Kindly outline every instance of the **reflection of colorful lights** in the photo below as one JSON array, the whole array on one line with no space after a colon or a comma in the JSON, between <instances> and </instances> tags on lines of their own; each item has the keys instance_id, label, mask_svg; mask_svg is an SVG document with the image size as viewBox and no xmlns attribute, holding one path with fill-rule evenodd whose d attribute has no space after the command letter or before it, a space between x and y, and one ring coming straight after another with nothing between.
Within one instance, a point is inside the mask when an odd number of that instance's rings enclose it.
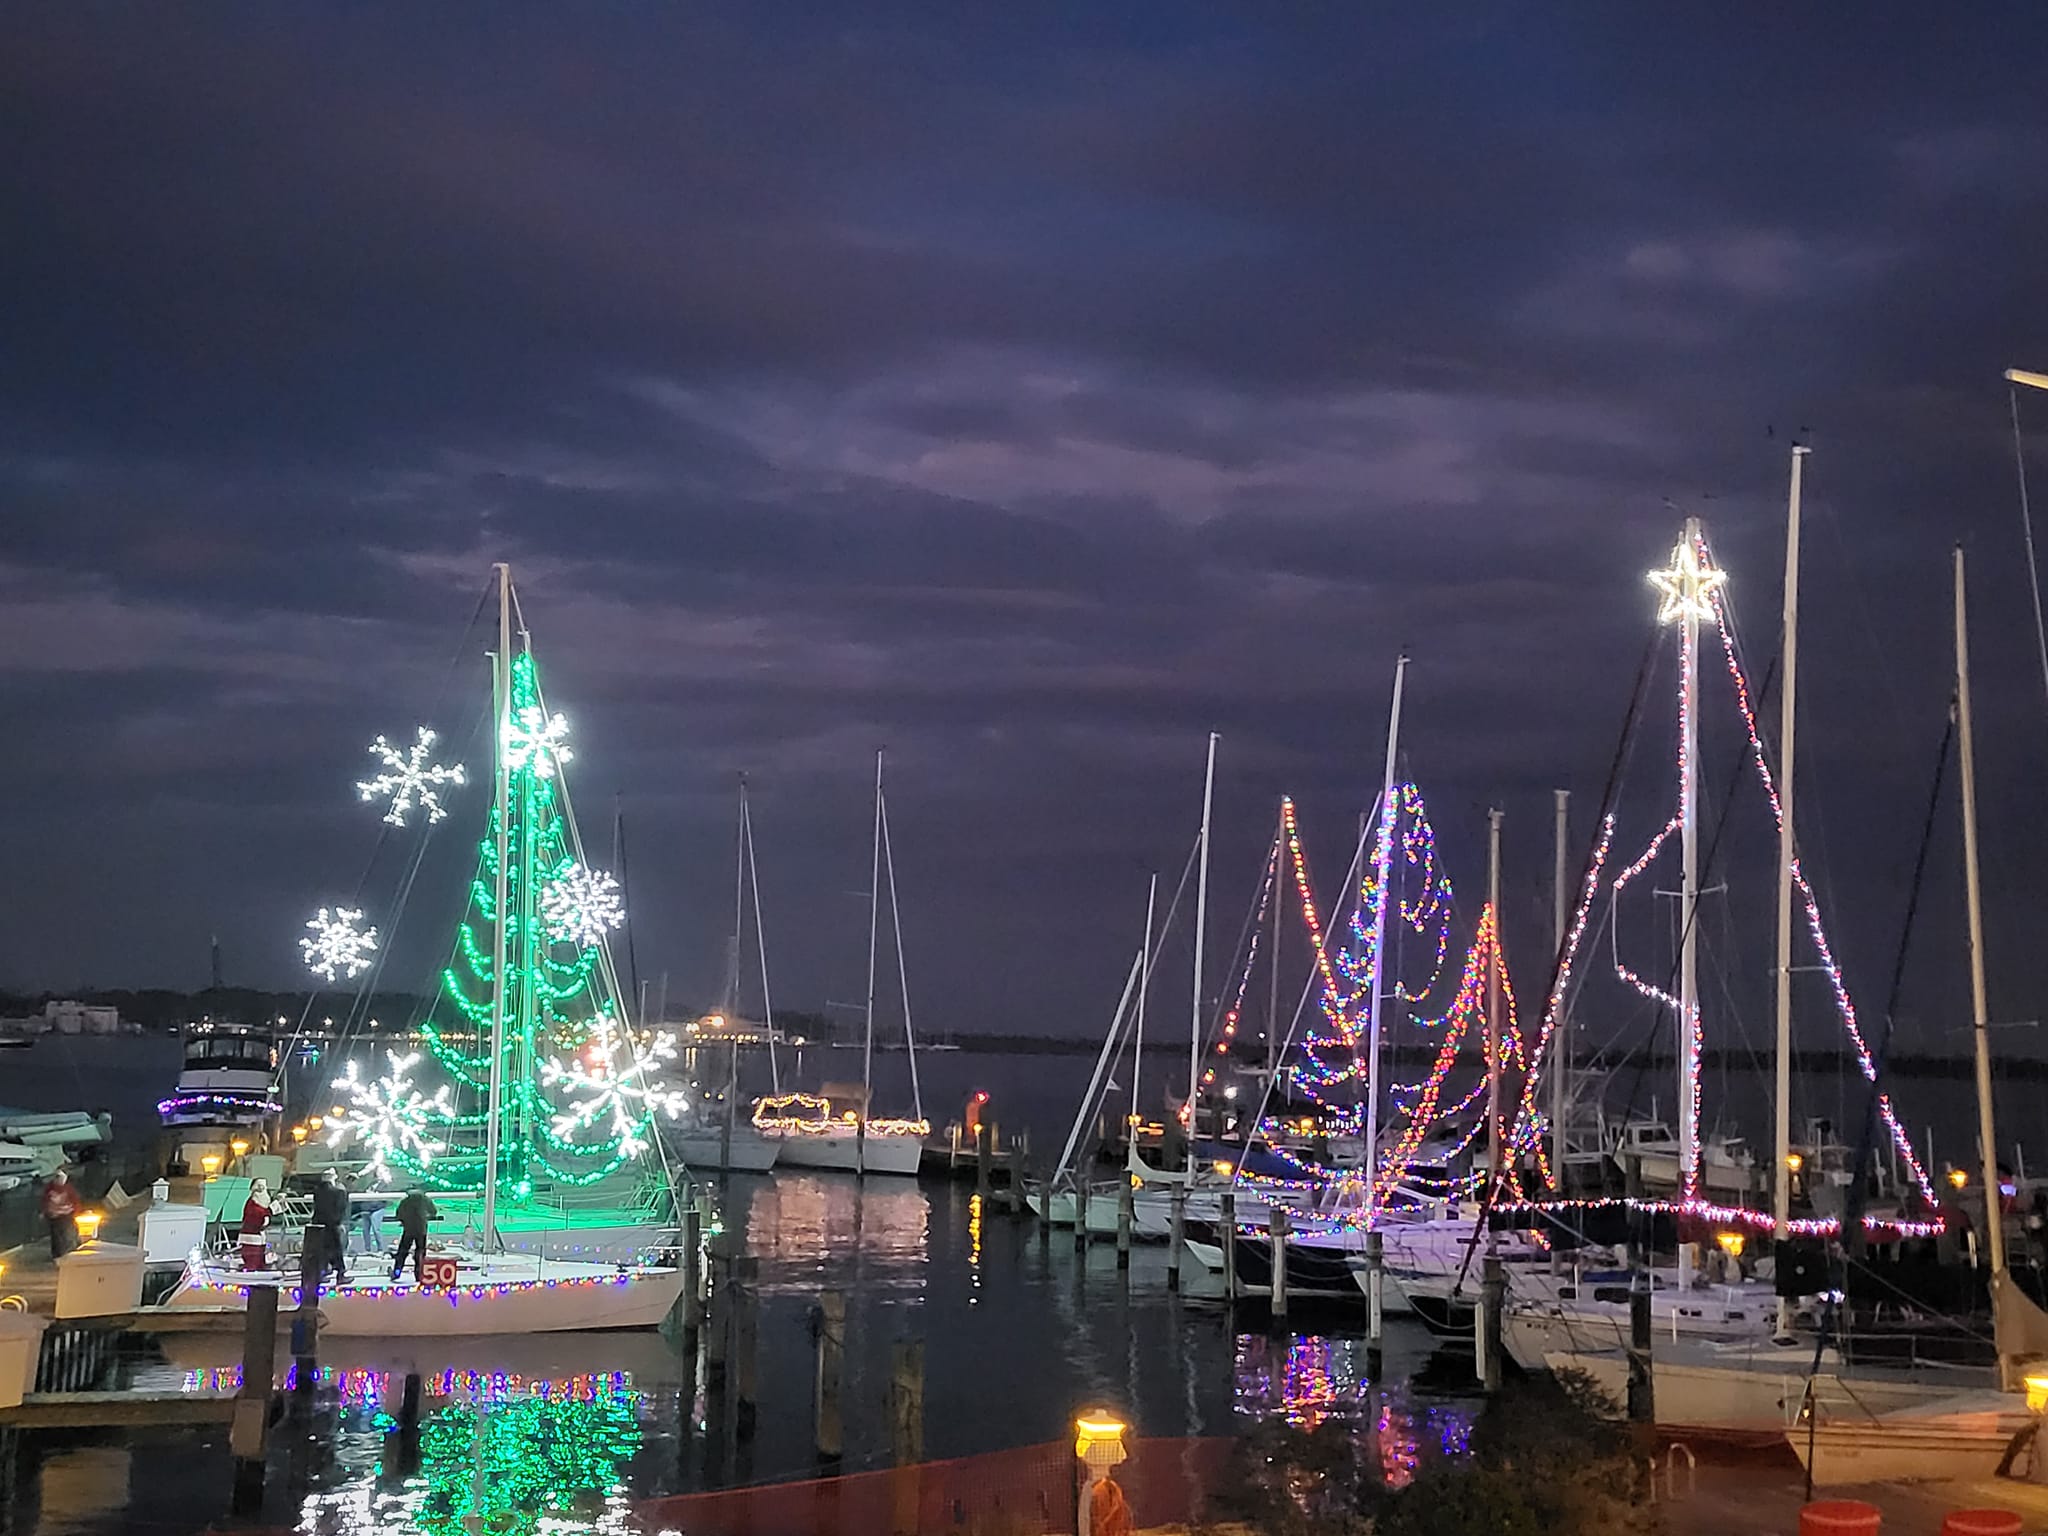
<instances>
[{"instance_id":1,"label":"reflection of colorful lights","mask_svg":"<svg viewBox=\"0 0 2048 1536\"><path fill-rule=\"evenodd\" d=\"M974 1289L979 1289L980 1279L979 1267L981 1258L982 1240L983 1200L978 1192L970 1197L968 1230L970 1245L968 1260L970 1266L971 1282Z\"/></svg>"}]
</instances>

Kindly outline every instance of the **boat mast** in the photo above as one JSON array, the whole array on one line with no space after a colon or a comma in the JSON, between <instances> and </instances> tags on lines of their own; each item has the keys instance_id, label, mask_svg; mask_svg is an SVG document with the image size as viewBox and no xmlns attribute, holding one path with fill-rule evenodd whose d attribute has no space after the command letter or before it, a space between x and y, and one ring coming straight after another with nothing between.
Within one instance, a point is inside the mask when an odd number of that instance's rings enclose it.
<instances>
[{"instance_id":1,"label":"boat mast","mask_svg":"<svg viewBox=\"0 0 2048 1536\"><path fill-rule=\"evenodd\" d=\"M1191 1181L1196 1164L1197 1109L1202 1032L1204 947L1213 790L1218 733L1210 732L1208 738L1203 807L1199 840L1199 867L1193 950L1193 979L1191 1003L1190 1067L1185 1168Z\"/></svg>"},{"instance_id":2,"label":"boat mast","mask_svg":"<svg viewBox=\"0 0 2048 1536\"><path fill-rule=\"evenodd\" d=\"M873 1048L882 834L882 804L884 749L877 748L876 760L873 848L871 867L871 903L863 1052L863 1099L856 1134L856 1173L864 1173L866 1124L872 1093L872 1062Z\"/></svg>"},{"instance_id":3,"label":"boat mast","mask_svg":"<svg viewBox=\"0 0 2048 1536\"><path fill-rule=\"evenodd\" d=\"M486 1116L486 1149L482 1237L486 1254L496 1248L496 1201L500 1154L508 949L507 920L509 846L509 766L506 749L510 726L511 652L511 608L509 563L495 564L499 603L499 633L493 669L496 728L494 736L495 853L492 1013Z\"/></svg>"},{"instance_id":4,"label":"boat mast","mask_svg":"<svg viewBox=\"0 0 2048 1536\"><path fill-rule=\"evenodd\" d=\"M1969 679L1964 552L1959 544L1954 551L1956 695L1964 842L1966 898L1970 957L1975 1072L1979 1133L1986 1211L1985 1234L1990 1272L1995 1280L2005 1269L1993 1105L1981 899L1972 720Z\"/></svg>"},{"instance_id":5,"label":"boat mast","mask_svg":"<svg viewBox=\"0 0 2048 1536\"><path fill-rule=\"evenodd\" d=\"M1810 449L1796 444L1792 450L1788 504L1782 623L1781 721L1780 725L1778 889L1776 952L1776 1029L1773 1210L1775 1245L1781 1254L1790 1237L1792 1011L1791 1006L1793 896L1796 849L1794 830L1794 791L1801 497L1803 464ZM1779 1297L1776 1330L1780 1338L1791 1336L1791 1298Z\"/></svg>"},{"instance_id":6,"label":"boat mast","mask_svg":"<svg viewBox=\"0 0 2048 1536\"><path fill-rule=\"evenodd\" d=\"M750 806L745 797L745 780L742 774L741 827L747 878L751 885L753 914L755 918L758 956L760 961L764 1028L766 1032L772 1093L780 1095L779 1063L765 948L765 931L762 918L758 872L752 835Z\"/></svg>"},{"instance_id":7,"label":"boat mast","mask_svg":"<svg viewBox=\"0 0 2048 1536\"><path fill-rule=\"evenodd\" d=\"M738 804L736 821L735 893L734 920L731 933L724 1007L728 1029L736 1027L740 1000L743 945L743 924L746 857L747 782L745 772L740 772L738 784Z\"/></svg>"},{"instance_id":8,"label":"boat mast","mask_svg":"<svg viewBox=\"0 0 2048 1536\"><path fill-rule=\"evenodd\" d=\"M1564 1009L1560 1003L1549 1054L1548 1069L1551 1073L1551 1182L1553 1194L1561 1197L1566 1193L1565 1174L1567 1146L1565 1132L1570 1064L1569 1037ZM1567 857L1570 790L1554 789L1555 824L1553 885L1554 953L1562 959L1568 932Z\"/></svg>"},{"instance_id":9,"label":"boat mast","mask_svg":"<svg viewBox=\"0 0 2048 1536\"><path fill-rule=\"evenodd\" d=\"M1137 1007L1133 1038L1132 1077L1130 1092L1130 1110L1127 1134L1127 1167L1135 1168L1139 1160L1136 1139L1143 1117L1141 1093L1142 1048L1149 980L1153 957L1153 929L1156 899L1157 871L1149 876L1145 927L1140 953L1141 965L1138 982Z\"/></svg>"},{"instance_id":10,"label":"boat mast","mask_svg":"<svg viewBox=\"0 0 2048 1536\"><path fill-rule=\"evenodd\" d=\"M1488 958L1486 1006L1487 1102L1489 1189L1496 1192L1500 1187L1503 1155L1500 1108L1501 1050L1501 979L1504 963L1501 939L1500 882L1502 810L1489 809L1489 862L1488 907L1492 921L1492 952ZM1498 1250L1498 1236L1489 1223L1488 1251Z\"/></svg>"},{"instance_id":11,"label":"boat mast","mask_svg":"<svg viewBox=\"0 0 2048 1536\"><path fill-rule=\"evenodd\" d=\"M1377 1210L1378 1117L1382 1046L1382 1002L1386 987L1385 943L1392 868L1392 841L1398 822L1398 807L1393 799L1407 655L1398 655L1391 700L1379 811L1380 815L1379 842L1375 863L1376 901L1373 915L1372 962L1369 974L1368 1021L1368 1074L1365 1122L1364 1181L1367 1226L1373 1223Z\"/></svg>"},{"instance_id":12,"label":"boat mast","mask_svg":"<svg viewBox=\"0 0 2048 1536\"><path fill-rule=\"evenodd\" d=\"M893 943L898 963L899 989L902 1002L906 1059L911 1086L913 1119L922 1122L924 1118L915 1052L914 1034L907 980L907 960L904 952L897 883L894 875L893 842L886 814L885 796L881 802L880 820L884 865L890 892Z\"/></svg>"},{"instance_id":13,"label":"boat mast","mask_svg":"<svg viewBox=\"0 0 2048 1536\"><path fill-rule=\"evenodd\" d=\"M1686 575L1689 600L1683 605L1681 655L1681 891L1680 906L1681 940L1678 1039L1680 1199L1692 1199L1700 1194L1697 1057L1698 1028L1697 957L1699 879L1698 856L1698 651L1701 598L1699 576L1700 523L1693 517L1685 520L1682 567Z\"/></svg>"}]
</instances>

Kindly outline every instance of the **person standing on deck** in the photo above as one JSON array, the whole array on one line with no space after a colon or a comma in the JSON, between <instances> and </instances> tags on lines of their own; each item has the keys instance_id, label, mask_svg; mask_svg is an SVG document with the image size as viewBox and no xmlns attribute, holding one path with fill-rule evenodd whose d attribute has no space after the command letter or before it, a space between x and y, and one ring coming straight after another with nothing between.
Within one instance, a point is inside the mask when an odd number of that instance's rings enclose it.
<instances>
[{"instance_id":1,"label":"person standing on deck","mask_svg":"<svg viewBox=\"0 0 2048 1536\"><path fill-rule=\"evenodd\" d=\"M399 1203L395 1214L402 1232L390 1274L393 1281L399 1280L409 1254L413 1262L415 1281L423 1285L428 1227L430 1221L439 1217L439 1211L421 1188L413 1186Z\"/></svg>"},{"instance_id":2,"label":"person standing on deck","mask_svg":"<svg viewBox=\"0 0 2048 1536\"><path fill-rule=\"evenodd\" d=\"M80 1204L78 1194L66 1171L60 1167L52 1173L41 1195L40 1210L47 1224L53 1260L67 1255L79 1245L76 1220Z\"/></svg>"},{"instance_id":3,"label":"person standing on deck","mask_svg":"<svg viewBox=\"0 0 2048 1536\"><path fill-rule=\"evenodd\" d=\"M239 1235L239 1244L242 1267L245 1272L268 1269L265 1233L272 1211L273 1199L265 1179L257 1178L252 1181L251 1189L243 1211Z\"/></svg>"},{"instance_id":4,"label":"person standing on deck","mask_svg":"<svg viewBox=\"0 0 2048 1536\"><path fill-rule=\"evenodd\" d=\"M333 1169L323 1170L320 1180L313 1187L313 1224L308 1229L306 1241L320 1243L312 1284L318 1287L331 1267L340 1285L348 1283L345 1255L345 1235L349 1212L348 1196L338 1182Z\"/></svg>"}]
</instances>

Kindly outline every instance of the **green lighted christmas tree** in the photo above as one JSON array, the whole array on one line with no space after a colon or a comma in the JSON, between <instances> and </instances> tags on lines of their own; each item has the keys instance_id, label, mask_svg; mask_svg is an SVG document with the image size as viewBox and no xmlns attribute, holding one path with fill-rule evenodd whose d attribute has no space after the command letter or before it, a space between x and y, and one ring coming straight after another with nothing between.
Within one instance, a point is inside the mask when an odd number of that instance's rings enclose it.
<instances>
[{"instance_id":1,"label":"green lighted christmas tree","mask_svg":"<svg viewBox=\"0 0 2048 1536\"><path fill-rule=\"evenodd\" d=\"M624 917L613 877L582 865L562 775L570 753L565 719L545 709L531 652L521 651L513 659L498 749L505 808L490 812L464 916L433 1005L419 1028L420 1052L387 1052L388 1071L371 1081L352 1062L338 1085L354 1106L343 1124L357 1135L379 1179L417 1179L443 1192L483 1187L488 1163L491 1042L503 1023L497 1171L501 1192L518 1199L540 1183L581 1187L599 1182L650 1150L655 1116L678 1114L685 1098L655 1075L676 1053L672 1036L636 1043L621 1017L606 936ZM373 783L402 810L407 781L402 773ZM415 1082L416 1072L440 1078L431 1088Z\"/></svg>"}]
</instances>

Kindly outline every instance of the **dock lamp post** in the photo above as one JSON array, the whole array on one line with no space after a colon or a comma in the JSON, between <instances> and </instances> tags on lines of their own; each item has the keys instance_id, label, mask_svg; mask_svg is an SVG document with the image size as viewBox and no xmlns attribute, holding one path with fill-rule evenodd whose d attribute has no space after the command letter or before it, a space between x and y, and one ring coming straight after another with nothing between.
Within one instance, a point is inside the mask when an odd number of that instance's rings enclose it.
<instances>
[{"instance_id":1,"label":"dock lamp post","mask_svg":"<svg viewBox=\"0 0 2048 1536\"><path fill-rule=\"evenodd\" d=\"M1091 1410L1077 1417L1075 1451L1085 1473L1077 1495L1077 1536L1127 1536L1131 1529L1130 1513L1120 1488L1108 1474L1128 1458L1124 1440L1128 1427L1123 1421L1104 1411Z\"/></svg>"}]
</instances>

